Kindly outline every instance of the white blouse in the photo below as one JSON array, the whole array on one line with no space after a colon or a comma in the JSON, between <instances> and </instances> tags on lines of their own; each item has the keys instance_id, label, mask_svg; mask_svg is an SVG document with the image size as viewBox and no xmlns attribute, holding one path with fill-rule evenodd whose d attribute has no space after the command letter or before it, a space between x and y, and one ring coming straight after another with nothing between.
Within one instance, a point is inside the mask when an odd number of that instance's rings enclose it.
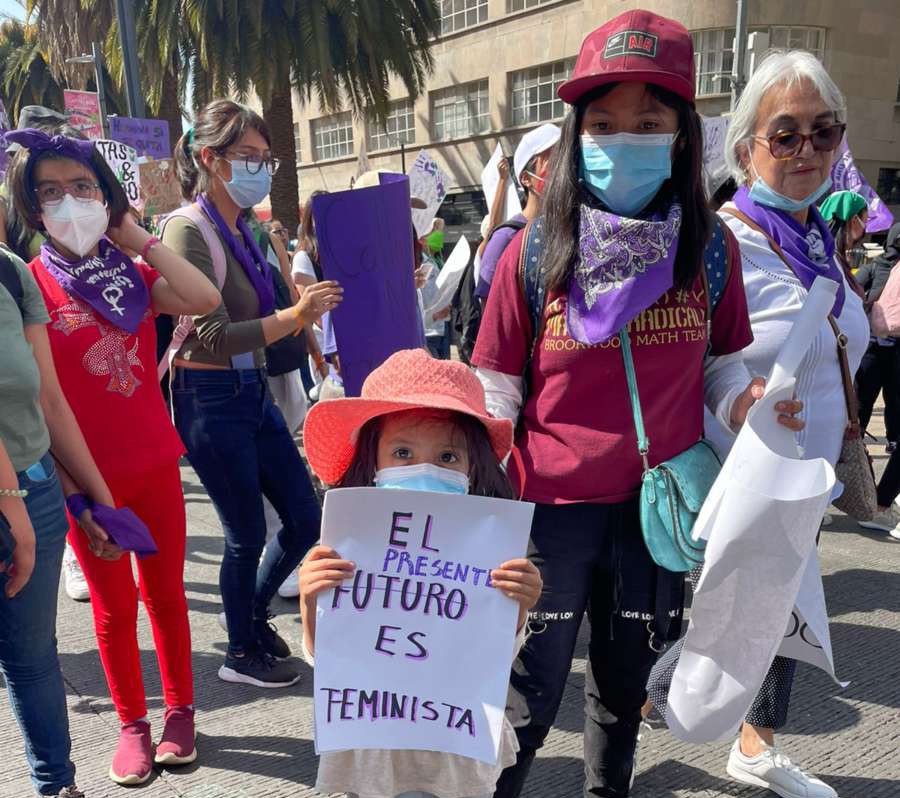
<instances>
[{"instance_id":1,"label":"white blouse","mask_svg":"<svg viewBox=\"0 0 900 798\"><path fill-rule=\"evenodd\" d=\"M767 376L778 352L802 307L808 292L790 269L772 249L763 235L728 213L732 205L725 205L720 214L734 233L740 246L743 277L754 341L740 353L751 376ZM798 442L807 459L822 457L834 466L840 454L847 417L845 399L834 331L828 321L824 320L818 335L802 362L797 375L796 396L805 404L800 416L807 424L798 435ZM861 300L845 281L845 299L841 315L835 320L848 341L847 352L851 373L855 374L868 344L869 324ZM729 450L735 436L707 417L707 435L723 453Z\"/></svg>"}]
</instances>

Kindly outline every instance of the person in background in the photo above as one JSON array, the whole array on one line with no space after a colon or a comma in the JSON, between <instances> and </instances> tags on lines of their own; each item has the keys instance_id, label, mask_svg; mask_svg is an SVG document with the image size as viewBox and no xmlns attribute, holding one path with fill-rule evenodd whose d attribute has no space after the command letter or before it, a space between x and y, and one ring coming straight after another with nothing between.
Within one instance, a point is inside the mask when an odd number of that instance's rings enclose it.
<instances>
[{"instance_id":1,"label":"person in background","mask_svg":"<svg viewBox=\"0 0 900 798\"><path fill-rule=\"evenodd\" d=\"M869 521L856 521L864 528L887 532L892 538L900 539L900 514L893 504L900 492L900 450L896 445L900 406L900 348L896 338L879 338L872 336L867 350L857 371L855 384L859 400L860 424L866 430L879 393L883 394L885 424L888 441L887 450L890 456L886 467L877 485L877 514ZM830 221L838 252L848 251L865 237L865 223L867 215L865 199L854 192L844 191L832 195L822 206L823 217ZM893 226L889 232L884 255L862 264L854 277L865 293L867 309L878 299L893 267L900 258L898 247L900 228L900 224Z\"/></svg>"},{"instance_id":2,"label":"person in background","mask_svg":"<svg viewBox=\"0 0 900 798\"><path fill-rule=\"evenodd\" d=\"M8 520L16 545L11 562L0 569L0 672L5 680L11 708L21 730L33 785L38 795L62 798L85 798L75 784L75 768L72 762L65 687L58 658L56 632L58 587L66 534L69 529L64 494L50 448L65 462L71 476L98 503L111 505L114 499L93 458L59 383L45 327L50 320L41 293L25 263L4 246L0 246L0 421L0 512ZM100 556L115 556L116 548L88 511L81 518L82 532ZM12 767L10 756L6 756L5 768Z\"/></svg>"},{"instance_id":3,"label":"person in background","mask_svg":"<svg viewBox=\"0 0 900 798\"><path fill-rule=\"evenodd\" d=\"M293 573L319 533L320 508L307 471L283 416L274 403L265 377L265 347L308 326L341 301L341 288L332 281L309 286L292 308L276 310L269 265L240 213L267 198L278 162L272 155L270 133L262 118L247 107L219 98L197 112L194 129L183 135L175 149L176 167L184 198L193 202L193 217L171 217L163 233L164 241L215 282L217 262L226 268L221 301L214 310L193 317L193 328L174 355L172 391L175 420L191 463L214 504L225 534L225 551L220 572L220 587L228 628L228 648L218 676L225 681L270 688L288 687L300 679L300 669L286 661L291 649L270 622L269 605L279 586ZM274 505L283 528L267 545L263 495Z\"/></svg>"},{"instance_id":4,"label":"person in background","mask_svg":"<svg viewBox=\"0 0 900 798\"><path fill-rule=\"evenodd\" d=\"M555 125L548 123L528 132L517 147L514 158L514 175L525 190L527 197L526 205L522 212L503 222L499 228L494 227L488 235L481 258L479 275L475 293L484 304L487 299L499 260L517 232L541 213L544 189L547 181L554 148L560 137L560 129ZM498 188L498 196L505 186L502 181Z\"/></svg>"},{"instance_id":5,"label":"person in background","mask_svg":"<svg viewBox=\"0 0 900 798\"><path fill-rule=\"evenodd\" d=\"M47 235L39 256L28 265L50 314L49 340L62 388L114 497L109 506L130 508L147 527L158 552L137 562L140 595L151 621L166 702L165 727L154 757L137 638L138 591L135 587L131 556L101 557L79 527L80 517L90 509L77 482L69 492L70 540L90 588L98 648L121 728L108 776L119 785L142 784L151 775L153 763L179 765L196 759L190 631L183 581L187 523L178 462L184 450L167 412L157 380L154 314L205 312L220 302L218 290L186 261L137 225L123 190L101 154L71 128L51 137L37 129L14 131L7 138L23 146L10 167L9 182L16 209L31 227ZM142 259L135 264L126 252L139 252Z\"/></svg>"},{"instance_id":6,"label":"person in background","mask_svg":"<svg viewBox=\"0 0 900 798\"><path fill-rule=\"evenodd\" d=\"M449 327L450 305L439 307L434 306L438 293L437 280L444 265L443 256L445 229L444 219L434 218L430 232L418 240L423 252L421 261L425 276L425 283L418 291L421 310L425 325L425 338L427 347L435 358L445 360L450 359L451 347Z\"/></svg>"},{"instance_id":7,"label":"person in background","mask_svg":"<svg viewBox=\"0 0 900 798\"><path fill-rule=\"evenodd\" d=\"M9 243L10 249L25 262L29 262L40 253L40 248L45 238L41 232L30 228L15 208L8 195L9 189L5 180L0 188L0 230L3 234L3 240ZM68 115L43 106L31 105L22 108L19 115L17 129L37 128L52 134L68 122ZM67 541L63 561L64 590L67 596L74 601L85 602L90 600L90 593L86 579L72 548ZM19 145L12 143L7 150L11 158L19 148Z\"/></svg>"},{"instance_id":8,"label":"person in background","mask_svg":"<svg viewBox=\"0 0 900 798\"><path fill-rule=\"evenodd\" d=\"M289 250L290 241L288 232L282 222L276 219L274 219L269 223L267 232L271 235L277 238L283 247L287 254Z\"/></svg>"}]
</instances>

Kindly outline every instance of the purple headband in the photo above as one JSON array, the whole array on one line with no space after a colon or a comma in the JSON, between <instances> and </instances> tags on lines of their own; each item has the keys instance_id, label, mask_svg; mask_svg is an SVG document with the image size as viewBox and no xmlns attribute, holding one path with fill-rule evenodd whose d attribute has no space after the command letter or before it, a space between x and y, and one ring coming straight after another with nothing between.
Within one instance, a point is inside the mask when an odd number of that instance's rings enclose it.
<instances>
[{"instance_id":1,"label":"purple headband","mask_svg":"<svg viewBox=\"0 0 900 798\"><path fill-rule=\"evenodd\" d=\"M29 150L29 160L45 152L53 152L61 156L72 159L88 165L95 150L93 141L70 138L60 135L49 136L46 132L33 128L8 131L4 135L7 145L14 143Z\"/></svg>"}]
</instances>

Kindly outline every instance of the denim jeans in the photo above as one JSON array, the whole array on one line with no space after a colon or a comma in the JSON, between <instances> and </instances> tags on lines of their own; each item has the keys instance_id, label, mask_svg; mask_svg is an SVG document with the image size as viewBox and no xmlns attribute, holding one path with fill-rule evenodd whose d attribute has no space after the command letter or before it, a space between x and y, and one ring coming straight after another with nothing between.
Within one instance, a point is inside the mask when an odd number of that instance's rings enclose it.
<instances>
[{"instance_id":1,"label":"denim jeans","mask_svg":"<svg viewBox=\"0 0 900 798\"><path fill-rule=\"evenodd\" d=\"M297 568L304 555L318 538L321 512L308 472L282 415L270 396L264 370L216 371L178 368L172 386L176 425L186 447L190 461L211 499L224 529L225 552L220 572L220 588L228 624L230 654L255 649L254 619L266 618L270 601L282 582ZM266 526L262 496L269 500L280 517L282 528L266 547ZM260 564L264 545L267 553Z\"/></svg>"},{"instance_id":2,"label":"denim jeans","mask_svg":"<svg viewBox=\"0 0 900 798\"><path fill-rule=\"evenodd\" d=\"M18 474L20 488L29 490L25 502L36 536L35 569L29 582L15 598L8 600L2 591L7 577L0 575L0 669L6 681L11 707L22 731L33 784L40 795L53 795L75 782L75 769L70 759L71 742L69 732L65 691L57 653L56 627L58 586L68 524L63 494L50 455L45 455L41 462L46 472L46 479L33 479L24 472Z\"/></svg>"}]
</instances>

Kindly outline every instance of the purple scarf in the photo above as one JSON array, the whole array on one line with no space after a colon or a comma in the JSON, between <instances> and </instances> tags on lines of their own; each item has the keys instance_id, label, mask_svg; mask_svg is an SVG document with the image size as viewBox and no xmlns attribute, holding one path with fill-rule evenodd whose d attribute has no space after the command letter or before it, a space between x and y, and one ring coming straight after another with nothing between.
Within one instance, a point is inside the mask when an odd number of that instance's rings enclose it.
<instances>
[{"instance_id":1,"label":"purple scarf","mask_svg":"<svg viewBox=\"0 0 900 798\"><path fill-rule=\"evenodd\" d=\"M734 196L733 201L737 208L750 218L773 240L780 246L788 260L788 266L808 291L816 277L823 276L838 283L838 291L832 312L835 317L840 317L845 297L844 275L834 256L835 244L832 234L815 205L810 205L807 227L803 226L789 213L756 203L749 196L748 186L742 186Z\"/></svg>"},{"instance_id":2,"label":"purple scarf","mask_svg":"<svg viewBox=\"0 0 900 798\"><path fill-rule=\"evenodd\" d=\"M231 253L240 263L256 292L262 317L270 315L274 311L275 305L274 291L269 265L256 240L243 218L239 215L236 223L244 242L240 242L228 227L214 203L204 193L197 196L197 204L214 224Z\"/></svg>"},{"instance_id":3,"label":"purple scarf","mask_svg":"<svg viewBox=\"0 0 900 798\"><path fill-rule=\"evenodd\" d=\"M579 253L569 291L567 319L569 335L581 344L594 345L608 340L630 321L657 301L674 284L674 265L682 213L679 203L673 203L666 218L641 219L623 217L583 203L581 209Z\"/></svg>"},{"instance_id":4,"label":"purple scarf","mask_svg":"<svg viewBox=\"0 0 900 798\"><path fill-rule=\"evenodd\" d=\"M139 270L130 259L107 239L101 239L98 245L98 254L75 261L69 261L58 252L49 240L41 245L41 261L47 270L67 293L85 302L109 323L132 334L136 332L150 303L149 292Z\"/></svg>"}]
</instances>

